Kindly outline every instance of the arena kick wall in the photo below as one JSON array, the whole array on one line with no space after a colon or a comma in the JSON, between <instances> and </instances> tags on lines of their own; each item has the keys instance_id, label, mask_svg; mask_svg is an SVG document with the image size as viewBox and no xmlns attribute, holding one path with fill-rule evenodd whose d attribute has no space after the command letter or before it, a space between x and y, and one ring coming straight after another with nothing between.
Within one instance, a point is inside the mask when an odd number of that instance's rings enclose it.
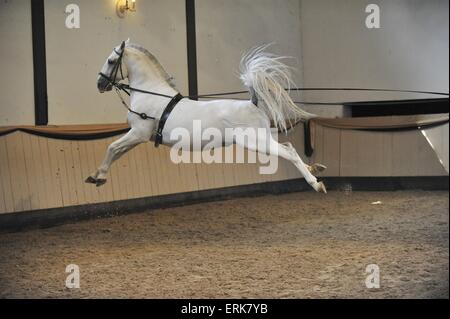
<instances>
[{"instance_id":1,"label":"arena kick wall","mask_svg":"<svg viewBox=\"0 0 450 319\"><path fill-rule=\"evenodd\" d=\"M66 141L34 136L20 131L0 138L0 213L16 212L99 203L172 194L176 194L228 187L296 179L301 178L294 166L280 159L278 172L273 175L259 175L258 164L173 164L170 159L168 147L155 148L150 143L141 145L126 154L114 164L108 176L108 183L100 188L84 183L84 179L96 169L103 157L106 146L116 138L110 138L91 141ZM323 127L318 128L315 135L315 151L310 160L303 155L303 133L301 126L288 136L306 162L319 162L325 164L328 168L324 175L325 184L328 177L347 177L448 176L444 161L448 165L448 128L448 124L426 130L433 141L433 147L419 130L399 132L373 132L342 130ZM432 147L443 150L439 157Z\"/></svg>"}]
</instances>

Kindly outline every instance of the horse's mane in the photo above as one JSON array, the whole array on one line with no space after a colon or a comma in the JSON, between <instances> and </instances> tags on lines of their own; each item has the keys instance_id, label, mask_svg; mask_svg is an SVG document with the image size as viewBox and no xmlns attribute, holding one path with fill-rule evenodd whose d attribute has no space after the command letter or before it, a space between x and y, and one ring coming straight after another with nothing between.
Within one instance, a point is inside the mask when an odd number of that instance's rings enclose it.
<instances>
[{"instance_id":1,"label":"horse's mane","mask_svg":"<svg viewBox=\"0 0 450 319\"><path fill-rule=\"evenodd\" d=\"M137 50L144 54L156 68L162 77L171 87L175 88L174 78L168 74L161 64L156 58L153 54L143 47L137 44L132 43L128 43L126 46Z\"/></svg>"}]
</instances>

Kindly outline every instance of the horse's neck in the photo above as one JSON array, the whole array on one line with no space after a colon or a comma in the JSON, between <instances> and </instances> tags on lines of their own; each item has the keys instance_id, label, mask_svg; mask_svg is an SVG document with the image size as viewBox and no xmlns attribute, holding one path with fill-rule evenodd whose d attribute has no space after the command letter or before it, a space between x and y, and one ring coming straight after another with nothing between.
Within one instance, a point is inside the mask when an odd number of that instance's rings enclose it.
<instances>
[{"instance_id":1,"label":"horse's neck","mask_svg":"<svg viewBox=\"0 0 450 319\"><path fill-rule=\"evenodd\" d=\"M170 86L166 79L163 78L158 69L158 68L145 58L135 59L132 55L129 57L124 59L128 72L129 85L134 88L140 89L141 90L152 91L156 93L171 95L175 95L177 92L174 88Z\"/></svg>"}]
</instances>

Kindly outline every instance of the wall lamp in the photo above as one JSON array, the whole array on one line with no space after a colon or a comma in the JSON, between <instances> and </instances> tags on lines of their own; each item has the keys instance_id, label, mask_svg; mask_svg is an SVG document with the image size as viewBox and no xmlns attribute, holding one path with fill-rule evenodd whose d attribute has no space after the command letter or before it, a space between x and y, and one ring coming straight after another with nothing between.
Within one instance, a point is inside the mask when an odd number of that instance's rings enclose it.
<instances>
[{"instance_id":1,"label":"wall lamp","mask_svg":"<svg viewBox=\"0 0 450 319\"><path fill-rule=\"evenodd\" d=\"M117 15L121 18L125 17L125 15L127 11L131 12L135 12L136 10L136 0L116 0L116 11Z\"/></svg>"}]
</instances>

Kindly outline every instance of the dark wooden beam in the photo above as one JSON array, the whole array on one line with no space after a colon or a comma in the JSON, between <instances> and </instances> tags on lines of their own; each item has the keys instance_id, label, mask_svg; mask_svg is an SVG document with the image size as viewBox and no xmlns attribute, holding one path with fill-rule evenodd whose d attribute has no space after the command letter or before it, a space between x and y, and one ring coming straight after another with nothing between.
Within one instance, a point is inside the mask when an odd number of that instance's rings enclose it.
<instances>
[{"instance_id":1,"label":"dark wooden beam","mask_svg":"<svg viewBox=\"0 0 450 319\"><path fill-rule=\"evenodd\" d=\"M396 100L352 102L344 103L344 106L350 109L353 117L385 116L402 115L431 114L449 113L449 98L430 98L428 99Z\"/></svg>"},{"instance_id":2,"label":"dark wooden beam","mask_svg":"<svg viewBox=\"0 0 450 319\"><path fill-rule=\"evenodd\" d=\"M32 34L33 56L34 95L35 99L35 125L48 125L48 111L47 88L46 63L45 32L44 0L31 0L32 26Z\"/></svg>"},{"instance_id":3,"label":"dark wooden beam","mask_svg":"<svg viewBox=\"0 0 450 319\"><path fill-rule=\"evenodd\" d=\"M196 29L195 6L195 0L186 0L186 23L187 45L187 56L188 70L188 74L189 96L197 96L198 94L197 64L196 39Z\"/></svg>"}]
</instances>

